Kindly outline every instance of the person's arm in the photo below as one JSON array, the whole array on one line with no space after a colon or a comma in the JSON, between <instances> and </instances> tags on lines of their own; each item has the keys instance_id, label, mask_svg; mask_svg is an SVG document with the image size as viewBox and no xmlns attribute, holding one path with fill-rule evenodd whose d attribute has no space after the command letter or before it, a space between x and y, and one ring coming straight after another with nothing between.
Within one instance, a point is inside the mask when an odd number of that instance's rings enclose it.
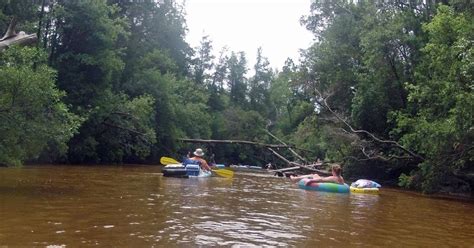
<instances>
[{"instance_id":1,"label":"person's arm","mask_svg":"<svg viewBox=\"0 0 474 248\"><path fill-rule=\"evenodd\" d=\"M308 185L315 182L326 182L339 183L337 179L333 176L328 176L330 177L324 177L314 178L309 180L304 184L307 185Z\"/></svg>"},{"instance_id":2,"label":"person's arm","mask_svg":"<svg viewBox=\"0 0 474 248\"><path fill-rule=\"evenodd\" d=\"M317 174L307 174L309 175L295 176L296 177L291 176L290 179L294 181L303 179L308 178L313 179L317 179L321 177Z\"/></svg>"},{"instance_id":3,"label":"person's arm","mask_svg":"<svg viewBox=\"0 0 474 248\"><path fill-rule=\"evenodd\" d=\"M211 171L211 169L207 162L203 159L201 163L205 170L210 171Z\"/></svg>"}]
</instances>

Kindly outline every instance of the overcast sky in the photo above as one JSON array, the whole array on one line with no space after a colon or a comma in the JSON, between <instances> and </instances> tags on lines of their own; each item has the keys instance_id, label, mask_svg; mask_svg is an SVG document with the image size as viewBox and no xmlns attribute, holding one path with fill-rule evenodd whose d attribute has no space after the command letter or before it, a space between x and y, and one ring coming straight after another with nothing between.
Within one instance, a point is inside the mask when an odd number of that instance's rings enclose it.
<instances>
[{"instance_id":1,"label":"overcast sky","mask_svg":"<svg viewBox=\"0 0 474 248\"><path fill-rule=\"evenodd\" d=\"M257 48L261 46L263 50L263 55L268 58L273 68L281 68L288 56L296 61L299 57L298 49L310 47L313 36L300 23L301 16L309 14L310 0L185 0L186 16L188 28L187 41L193 47L198 46L202 37L208 34L213 43L214 52L217 56L222 47L227 46L230 51L243 51L247 54L248 67L252 68L255 62Z\"/></svg>"}]
</instances>

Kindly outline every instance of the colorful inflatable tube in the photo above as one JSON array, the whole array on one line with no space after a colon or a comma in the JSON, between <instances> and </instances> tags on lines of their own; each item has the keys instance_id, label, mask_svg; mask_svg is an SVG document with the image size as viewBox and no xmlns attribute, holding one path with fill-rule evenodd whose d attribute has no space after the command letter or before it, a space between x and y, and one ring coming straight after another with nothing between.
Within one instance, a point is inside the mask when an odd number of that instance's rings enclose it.
<instances>
[{"instance_id":1,"label":"colorful inflatable tube","mask_svg":"<svg viewBox=\"0 0 474 248\"><path fill-rule=\"evenodd\" d=\"M299 188L307 190L319 191L323 192L344 193L349 193L350 191L349 186L346 184L326 183L312 183L308 185L305 185L306 183L309 179L301 179L298 184Z\"/></svg>"}]
</instances>

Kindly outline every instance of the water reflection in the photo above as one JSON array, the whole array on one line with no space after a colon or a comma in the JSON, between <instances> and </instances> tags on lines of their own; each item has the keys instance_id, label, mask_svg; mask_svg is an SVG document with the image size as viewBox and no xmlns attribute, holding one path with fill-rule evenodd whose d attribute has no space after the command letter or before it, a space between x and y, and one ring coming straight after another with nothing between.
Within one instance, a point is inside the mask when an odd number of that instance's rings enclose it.
<instances>
[{"instance_id":1,"label":"water reflection","mask_svg":"<svg viewBox=\"0 0 474 248\"><path fill-rule=\"evenodd\" d=\"M0 169L0 246L46 246L50 245L79 246L91 245L129 247L170 246L295 246L299 247L326 246L436 246L440 245L469 246L474 244L472 211L474 204L420 197L383 189L380 195L350 194L335 194L300 190L294 184L280 178L236 174L233 180L221 178L179 179L162 177L158 167L29 167L21 169Z\"/></svg>"}]
</instances>

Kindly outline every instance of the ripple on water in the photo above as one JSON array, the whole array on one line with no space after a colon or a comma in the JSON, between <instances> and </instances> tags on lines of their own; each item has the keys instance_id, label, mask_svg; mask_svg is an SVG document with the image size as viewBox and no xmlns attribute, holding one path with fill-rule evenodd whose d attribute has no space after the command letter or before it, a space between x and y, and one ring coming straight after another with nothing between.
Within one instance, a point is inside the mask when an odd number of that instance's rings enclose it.
<instances>
[{"instance_id":1,"label":"ripple on water","mask_svg":"<svg viewBox=\"0 0 474 248\"><path fill-rule=\"evenodd\" d=\"M0 244L12 247L24 247L53 245L74 247L107 245L113 247L206 247L210 246L243 247L281 246L286 247L414 246L431 247L443 246L470 247L474 242L474 222L472 215L474 208L472 204L426 198L383 189L379 195L349 194L334 194L301 190L294 184L282 178L245 176L236 174L233 180L224 180L217 178L202 180L170 179L154 173L157 168L147 168L107 167L103 168L45 167L30 169L0 169L0 197L2 204L0 227ZM11 187L21 180L20 188ZM45 181L49 182L48 187L41 186Z\"/></svg>"}]
</instances>

